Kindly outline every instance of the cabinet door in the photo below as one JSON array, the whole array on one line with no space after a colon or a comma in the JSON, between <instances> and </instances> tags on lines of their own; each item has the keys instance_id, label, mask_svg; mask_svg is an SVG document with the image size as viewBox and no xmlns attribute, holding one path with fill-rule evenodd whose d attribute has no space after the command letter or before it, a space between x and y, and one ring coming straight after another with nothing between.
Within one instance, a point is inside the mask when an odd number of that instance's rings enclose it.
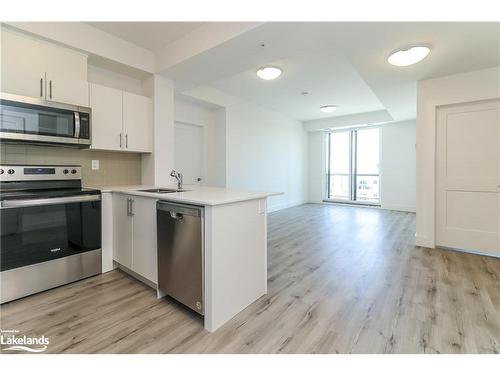
<instances>
[{"instance_id":1,"label":"cabinet door","mask_svg":"<svg viewBox=\"0 0 500 375\"><path fill-rule=\"evenodd\" d=\"M156 224L156 200L154 199L134 196L133 199L132 209L133 213L133 235L132 270L142 276L156 284L157 282L157 247Z\"/></svg>"},{"instance_id":2,"label":"cabinet door","mask_svg":"<svg viewBox=\"0 0 500 375\"><path fill-rule=\"evenodd\" d=\"M89 106L87 75L87 56L76 51L53 44L47 44L45 48L47 63L47 74L46 99L53 101L70 104L84 106Z\"/></svg>"},{"instance_id":3,"label":"cabinet door","mask_svg":"<svg viewBox=\"0 0 500 375\"><path fill-rule=\"evenodd\" d=\"M126 92L123 92L123 125L125 136L125 149L129 151L142 152L152 152L152 102L150 98Z\"/></svg>"},{"instance_id":4,"label":"cabinet door","mask_svg":"<svg viewBox=\"0 0 500 375\"><path fill-rule=\"evenodd\" d=\"M87 107L89 106L89 97L88 82L74 77L74 76L69 75L62 71L47 71L46 92L46 99L51 101Z\"/></svg>"},{"instance_id":5,"label":"cabinet door","mask_svg":"<svg viewBox=\"0 0 500 375\"><path fill-rule=\"evenodd\" d=\"M128 200L131 196L120 194L113 194L113 217L114 239L113 259L117 262L126 267L132 270L132 259L133 237L133 232L132 234L133 226L132 217L128 213Z\"/></svg>"},{"instance_id":6,"label":"cabinet door","mask_svg":"<svg viewBox=\"0 0 500 375\"><path fill-rule=\"evenodd\" d=\"M1 47L2 62L1 77L1 91L3 92L37 98L44 98L46 84L45 75L47 64L45 48L46 43L39 41L34 38L22 35L22 34L2 28Z\"/></svg>"},{"instance_id":7,"label":"cabinet door","mask_svg":"<svg viewBox=\"0 0 500 375\"><path fill-rule=\"evenodd\" d=\"M123 137L122 122L122 91L94 84L90 84L90 94L92 114L91 124L92 128L92 143L91 148L95 149L110 150L121 150L124 141Z\"/></svg>"}]
</instances>

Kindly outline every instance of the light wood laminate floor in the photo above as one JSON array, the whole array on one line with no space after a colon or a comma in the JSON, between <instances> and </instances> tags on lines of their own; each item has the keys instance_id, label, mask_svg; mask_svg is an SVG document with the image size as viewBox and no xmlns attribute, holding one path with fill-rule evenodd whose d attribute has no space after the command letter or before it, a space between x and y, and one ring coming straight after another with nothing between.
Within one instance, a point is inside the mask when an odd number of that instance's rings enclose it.
<instances>
[{"instance_id":1,"label":"light wood laminate floor","mask_svg":"<svg viewBox=\"0 0 500 375\"><path fill-rule=\"evenodd\" d=\"M1 324L3 329L18 329L21 334L49 336L50 340L48 352L78 353L422 353L500 353L500 259L436 249L414 247L415 214L367 208L308 204L269 214L268 294L251 305L214 333L204 331L201 318L171 300L157 300L153 290L120 271L114 271L3 305L1 309Z\"/></svg>"}]
</instances>

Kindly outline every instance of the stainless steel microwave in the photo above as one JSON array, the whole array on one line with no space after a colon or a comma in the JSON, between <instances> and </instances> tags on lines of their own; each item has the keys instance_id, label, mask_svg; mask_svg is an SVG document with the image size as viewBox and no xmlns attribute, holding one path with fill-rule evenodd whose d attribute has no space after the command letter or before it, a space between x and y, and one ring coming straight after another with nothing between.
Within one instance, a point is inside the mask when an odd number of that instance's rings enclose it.
<instances>
[{"instance_id":1,"label":"stainless steel microwave","mask_svg":"<svg viewBox=\"0 0 500 375\"><path fill-rule=\"evenodd\" d=\"M0 142L13 142L34 143L54 145L61 144L76 147L89 147L91 143L91 109L89 108L42 100L43 99L31 98L17 95L2 93L0 97Z\"/></svg>"}]
</instances>

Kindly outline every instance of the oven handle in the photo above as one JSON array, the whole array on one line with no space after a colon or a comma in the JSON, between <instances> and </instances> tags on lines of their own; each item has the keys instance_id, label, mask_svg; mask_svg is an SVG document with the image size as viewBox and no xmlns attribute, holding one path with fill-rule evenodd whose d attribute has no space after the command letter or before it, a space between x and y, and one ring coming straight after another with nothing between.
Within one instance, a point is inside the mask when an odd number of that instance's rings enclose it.
<instances>
[{"instance_id":1,"label":"oven handle","mask_svg":"<svg viewBox=\"0 0 500 375\"><path fill-rule=\"evenodd\" d=\"M100 201L102 196L93 194L95 195L85 195L69 197L38 199L14 200L5 200L1 202L0 208L11 208L24 207L37 206L50 205L72 203L84 202L95 201Z\"/></svg>"}]
</instances>

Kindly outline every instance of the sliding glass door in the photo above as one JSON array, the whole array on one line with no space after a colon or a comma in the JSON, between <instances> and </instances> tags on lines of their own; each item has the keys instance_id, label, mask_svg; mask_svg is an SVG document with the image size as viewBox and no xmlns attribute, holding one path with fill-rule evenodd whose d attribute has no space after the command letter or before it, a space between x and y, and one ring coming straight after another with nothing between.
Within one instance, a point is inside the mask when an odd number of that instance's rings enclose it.
<instances>
[{"instance_id":1,"label":"sliding glass door","mask_svg":"<svg viewBox=\"0 0 500 375\"><path fill-rule=\"evenodd\" d=\"M328 153L327 166L327 200L371 204L379 204L380 198L380 178L379 171L380 145L379 130L378 126L367 128L332 131L327 136Z\"/></svg>"}]
</instances>

